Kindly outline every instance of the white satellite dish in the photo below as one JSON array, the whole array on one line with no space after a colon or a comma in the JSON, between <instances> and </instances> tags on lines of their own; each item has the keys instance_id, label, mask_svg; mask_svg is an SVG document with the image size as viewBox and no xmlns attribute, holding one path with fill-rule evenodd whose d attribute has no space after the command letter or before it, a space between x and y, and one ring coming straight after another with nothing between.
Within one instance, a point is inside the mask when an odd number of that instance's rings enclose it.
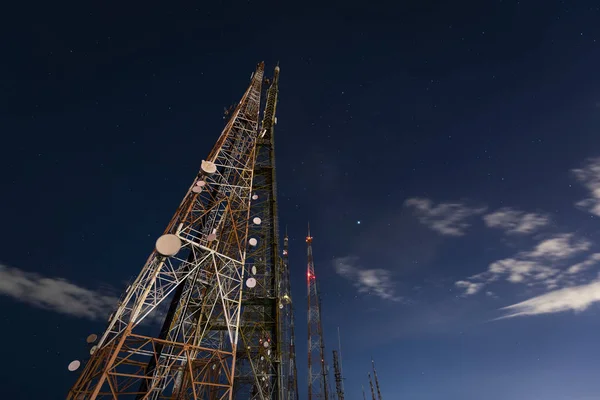
<instances>
[{"instance_id":1,"label":"white satellite dish","mask_svg":"<svg viewBox=\"0 0 600 400\"><path fill-rule=\"evenodd\" d=\"M93 355L97 349L97 347L95 344L90 350L89 352L91 356L92 355Z\"/></svg>"},{"instance_id":2,"label":"white satellite dish","mask_svg":"<svg viewBox=\"0 0 600 400\"><path fill-rule=\"evenodd\" d=\"M206 184L206 182L202 180L198 180L196 183L197 186L204 187Z\"/></svg>"},{"instance_id":3,"label":"white satellite dish","mask_svg":"<svg viewBox=\"0 0 600 400\"><path fill-rule=\"evenodd\" d=\"M257 244L257 239L255 238L250 238L249 240L249 244L252 246L256 246Z\"/></svg>"},{"instance_id":4,"label":"white satellite dish","mask_svg":"<svg viewBox=\"0 0 600 400\"><path fill-rule=\"evenodd\" d=\"M204 189L200 186L195 186L192 188L192 192L197 193L201 193L203 190Z\"/></svg>"},{"instance_id":5,"label":"white satellite dish","mask_svg":"<svg viewBox=\"0 0 600 400\"><path fill-rule=\"evenodd\" d=\"M252 200L256 200L260 197L259 196L255 194L253 195L252 196Z\"/></svg>"},{"instance_id":6,"label":"white satellite dish","mask_svg":"<svg viewBox=\"0 0 600 400\"><path fill-rule=\"evenodd\" d=\"M212 233L207 236L207 240L208 242L212 242L212 241L216 240L216 234L214 233Z\"/></svg>"},{"instance_id":7,"label":"white satellite dish","mask_svg":"<svg viewBox=\"0 0 600 400\"><path fill-rule=\"evenodd\" d=\"M182 246L181 240L176 235L172 234L165 234L158 238L156 242L156 249L161 255L169 257L176 255Z\"/></svg>"},{"instance_id":8,"label":"white satellite dish","mask_svg":"<svg viewBox=\"0 0 600 400\"><path fill-rule=\"evenodd\" d=\"M73 360L68 366L68 370L72 372L77 370L80 366L81 364L79 360Z\"/></svg>"},{"instance_id":9,"label":"white satellite dish","mask_svg":"<svg viewBox=\"0 0 600 400\"><path fill-rule=\"evenodd\" d=\"M255 274L256 276L257 270L256 266L252 266L251 268L251 272L254 276Z\"/></svg>"},{"instance_id":10,"label":"white satellite dish","mask_svg":"<svg viewBox=\"0 0 600 400\"><path fill-rule=\"evenodd\" d=\"M202 171L206 173L207 175L211 175L215 173L217 170L217 169L216 165L212 162L203 160L201 163L201 167Z\"/></svg>"},{"instance_id":11,"label":"white satellite dish","mask_svg":"<svg viewBox=\"0 0 600 400\"><path fill-rule=\"evenodd\" d=\"M253 223L257 225L260 225L262 221L261 218L257 217L253 218Z\"/></svg>"},{"instance_id":12,"label":"white satellite dish","mask_svg":"<svg viewBox=\"0 0 600 400\"><path fill-rule=\"evenodd\" d=\"M247 287L250 288L254 288L256 286L257 282L255 278L248 278L246 282Z\"/></svg>"}]
</instances>

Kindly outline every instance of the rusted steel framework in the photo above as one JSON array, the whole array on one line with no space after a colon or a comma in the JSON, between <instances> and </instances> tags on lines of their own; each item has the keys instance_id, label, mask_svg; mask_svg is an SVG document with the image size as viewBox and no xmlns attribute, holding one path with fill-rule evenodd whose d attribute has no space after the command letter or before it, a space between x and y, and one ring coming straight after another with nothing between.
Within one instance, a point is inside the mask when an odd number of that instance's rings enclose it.
<instances>
[{"instance_id":1,"label":"rusted steel framework","mask_svg":"<svg viewBox=\"0 0 600 400\"><path fill-rule=\"evenodd\" d=\"M248 235L257 142L258 136L261 88L263 80L264 64L259 63L249 86L185 196L136 280L128 287L86 366L68 395L68 399L189 399L232 400L236 373L240 328L247 248L255 244ZM173 299L160 333L153 335L141 322L157 315L157 307L169 299Z\"/></svg>"},{"instance_id":2,"label":"rusted steel framework","mask_svg":"<svg viewBox=\"0 0 600 400\"><path fill-rule=\"evenodd\" d=\"M375 367L374 361L372 359L372 366L375 383L376 387L378 400L382 400L382 398L379 383Z\"/></svg>"},{"instance_id":3,"label":"rusted steel framework","mask_svg":"<svg viewBox=\"0 0 600 400\"><path fill-rule=\"evenodd\" d=\"M312 239L309 228L306 239L307 247L307 256L308 260L307 271L308 307L308 400L315 400L319 399L328 400L329 398L327 371L325 359L325 350L321 314L321 303L320 303L314 264L312 248Z\"/></svg>"},{"instance_id":4,"label":"rusted steel framework","mask_svg":"<svg viewBox=\"0 0 600 400\"><path fill-rule=\"evenodd\" d=\"M294 311L291 296L290 271L289 264L289 239L286 231L284 238L284 246L282 260L284 272L283 288L285 292L282 297L284 306L284 337L288 340L285 361L287 364L287 397L282 398L286 400L299 400L297 380L296 351L295 353Z\"/></svg>"},{"instance_id":5,"label":"rusted steel framework","mask_svg":"<svg viewBox=\"0 0 600 400\"><path fill-rule=\"evenodd\" d=\"M257 142L255 163L249 236L256 240L256 245L250 248L246 260L246 268L251 284L244 289L242 314L240 331L243 344L238 350L238 368L234 384L235 397L240 399L281 400L287 399L288 379L286 372L289 362L289 332L285 329L289 324L291 301L289 294L289 282L286 278L286 272L280 252L275 160L275 131L278 94L279 66L277 66L267 91L265 108Z\"/></svg>"}]
</instances>

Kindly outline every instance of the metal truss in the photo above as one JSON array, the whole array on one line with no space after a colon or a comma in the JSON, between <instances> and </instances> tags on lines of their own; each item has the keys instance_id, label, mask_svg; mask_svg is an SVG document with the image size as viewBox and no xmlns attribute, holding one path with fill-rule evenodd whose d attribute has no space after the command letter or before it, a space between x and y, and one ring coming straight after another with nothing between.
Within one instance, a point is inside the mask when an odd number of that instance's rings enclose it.
<instances>
[{"instance_id":1,"label":"metal truss","mask_svg":"<svg viewBox=\"0 0 600 400\"><path fill-rule=\"evenodd\" d=\"M246 261L246 269L249 273L249 278L254 280L244 290L240 331L243 343L238 352L238 366L234 387L236 398L258 400L284 399L285 386L283 382L282 365L282 344L284 340L281 330L281 310L283 303L280 289L282 274L279 250L279 239L275 166L274 128L278 91L278 83L279 67L276 67L273 80L267 92L265 109L256 150L251 213L251 224L248 235L256 240L255 246L249 249Z\"/></svg>"},{"instance_id":2,"label":"metal truss","mask_svg":"<svg viewBox=\"0 0 600 400\"><path fill-rule=\"evenodd\" d=\"M319 297L312 250L312 239L309 229L307 239L306 237L308 262L307 273L308 305L308 400L318 399L329 400L329 388L327 376L327 369L325 361L325 347L324 342L321 315L321 306Z\"/></svg>"},{"instance_id":3,"label":"metal truss","mask_svg":"<svg viewBox=\"0 0 600 400\"><path fill-rule=\"evenodd\" d=\"M286 231L284 238L284 246L282 260L283 273L282 286L282 294L281 298L286 301L283 302L282 333L285 340L282 355L282 364L286 373L287 385L286 384L287 391L282 398L285 400L299 400L297 381L297 373L295 343L294 318L294 312L291 294L290 271L289 264L289 239Z\"/></svg>"},{"instance_id":4,"label":"metal truss","mask_svg":"<svg viewBox=\"0 0 600 400\"><path fill-rule=\"evenodd\" d=\"M68 395L68 399L204 399L217 400L232 399L239 335L247 248L251 244L248 234L262 82L264 66L261 62L253 75L251 83L198 174L160 240L169 241L168 252L153 251L136 280L126 291L85 368ZM150 316L168 298L173 298L168 318L159 335L145 334L141 322Z\"/></svg>"}]
</instances>

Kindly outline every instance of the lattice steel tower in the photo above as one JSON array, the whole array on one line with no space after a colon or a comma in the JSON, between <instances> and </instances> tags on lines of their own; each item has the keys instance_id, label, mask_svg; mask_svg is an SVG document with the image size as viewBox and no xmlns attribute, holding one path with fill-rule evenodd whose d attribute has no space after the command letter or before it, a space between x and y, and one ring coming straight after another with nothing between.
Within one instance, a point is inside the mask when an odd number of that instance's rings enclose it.
<instances>
[{"instance_id":1,"label":"lattice steel tower","mask_svg":"<svg viewBox=\"0 0 600 400\"><path fill-rule=\"evenodd\" d=\"M321 303L320 303L312 251L312 237L308 228L308 234L306 238L308 263L307 270L308 306L308 400L319 399L328 400L329 396L328 389L327 371L325 359L325 348L323 336L321 313Z\"/></svg>"},{"instance_id":2,"label":"lattice steel tower","mask_svg":"<svg viewBox=\"0 0 600 400\"><path fill-rule=\"evenodd\" d=\"M262 184L262 146L272 146L272 129L276 101L278 66L268 96L263 122L259 128L264 63L259 63L249 86L201 168L162 236L133 284L127 288L97 345L92 348L91 357L69 394L68 399L110 399L231 400L238 391L243 392L246 364L252 366L253 375L248 384L253 397L240 397L246 399L282 399L281 347L278 278L281 264L277 248L277 223L276 200L273 194L266 197L267 207L258 201L262 192L275 193L274 163L271 168L272 182ZM152 325L141 323L157 316L157 306L171 302L159 332L153 332ZM255 308L251 299L262 297L264 304ZM259 337L268 341L269 345L256 346Z\"/></svg>"},{"instance_id":3,"label":"lattice steel tower","mask_svg":"<svg viewBox=\"0 0 600 400\"><path fill-rule=\"evenodd\" d=\"M283 287L288 291L281 296L284 301L284 337L290 341L287 344L288 351L287 353L288 357L287 380L287 400L299 400L297 381L296 353L295 348L295 332L293 310L293 305L291 299L291 291L289 261L289 240L286 229L284 240L284 245L282 261L285 274L284 283Z\"/></svg>"}]
</instances>

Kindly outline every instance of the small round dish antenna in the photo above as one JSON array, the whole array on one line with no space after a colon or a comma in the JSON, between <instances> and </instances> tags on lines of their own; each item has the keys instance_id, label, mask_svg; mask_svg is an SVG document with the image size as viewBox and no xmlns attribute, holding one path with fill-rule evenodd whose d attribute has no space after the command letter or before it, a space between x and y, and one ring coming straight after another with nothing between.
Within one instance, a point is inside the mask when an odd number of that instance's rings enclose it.
<instances>
[{"instance_id":1,"label":"small round dish antenna","mask_svg":"<svg viewBox=\"0 0 600 400\"><path fill-rule=\"evenodd\" d=\"M164 256L169 257L176 255L181 248L182 244L180 238L173 234L167 234L160 236L156 242L156 249L160 254Z\"/></svg>"},{"instance_id":2,"label":"small round dish antenna","mask_svg":"<svg viewBox=\"0 0 600 400\"><path fill-rule=\"evenodd\" d=\"M247 287L250 288L254 288L256 286L257 282L255 278L248 278L246 282Z\"/></svg>"},{"instance_id":3,"label":"small round dish antenna","mask_svg":"<svg viewBox=\"0 0 600 400\"><path fill-rule=\"evenodd\" d=\"M212 241L216 240L217 235L214 233L209 233L211 234L207 235L207 240L208 242L212 242Z\"/></svg>"},{"instance_id":4,"label":"small round dish antenna","mask_svg":"<svg viewBox=\"0 0 600 400\"><path fill-rule=\"evenodd\" d=\"M252 266L251 268L251 272L254 276L255 274L256 276L257 270L256 266Z\"/></svg>"},{"instance_id":5,"label":"small round dish antenna","mask_svg":"<svg viewBox=\"0 0 600 400\"><path fill-rule=\"evenodd\" d=\"M256 246L257 244L257 239L255 238L250 238L249 240L249 244L252 246Z\"/></svg>"},{"instance_id":6,"label":"small round dish antenna","mask_svg":"<svg viewBox=\"0 0 600 400\"><path fill-rule=\"evenodd\" d=\"M79 368L81 364L79 360L73 360L68 366L68 370L71 372L75 371Z\"/></svg>"},{"instance_id":7,"label":"small round dish antenna","mask_svg":"<svg viewBox=\"0 0 600 400\"><path fill-rule=\"evenodd\" d=\"M198 193L197 194L202 192L203 190L204 189L200 186L195 186L192 188L192 192L194 193Z\"/></svg>"},{"instance_id":8,"label":"small round dish antenna","mask_svg":"<svg viewBox=\"0 0 600 400\"><path fill-rule=\"evenodd\" d=\"M256 200L260 197L259 196L255 194L253 195L252 196L252 200Z\"/></svg>"},{"instance_id":9,"label":"small round dish antenna","mask_svg":"<svg viewBox=\"0 0 600 400\"><path fill-rule=\"evenodd\" d=\"M253 223L257 225L260 225L262 221L261 218L257 217L254 217L253 219Z\"/></svg>"},{"instance_id":10,"label":"small round dish antenna","mask_svg":"<svg viewBox=\"0 0 600 400\"><path fill-rule=\"evenodd\" d=\"M202 171L206 173L207 175L211 175L215 173L217 170L217 169L216 165L212 162L203 160L201 163L201 167Z\"/></svg>"},{"instance_id":11,"label":"small round dish antenna","mask_svg":"<svg viewBox=\"0 0 600 400\"><path fill-rule=\"evenodd\" d=\"M86 338L86 342L89 344L90 344L94 343L97 339L99 337L95 334L91 334Z\"/></svg>"}]
</instances>

